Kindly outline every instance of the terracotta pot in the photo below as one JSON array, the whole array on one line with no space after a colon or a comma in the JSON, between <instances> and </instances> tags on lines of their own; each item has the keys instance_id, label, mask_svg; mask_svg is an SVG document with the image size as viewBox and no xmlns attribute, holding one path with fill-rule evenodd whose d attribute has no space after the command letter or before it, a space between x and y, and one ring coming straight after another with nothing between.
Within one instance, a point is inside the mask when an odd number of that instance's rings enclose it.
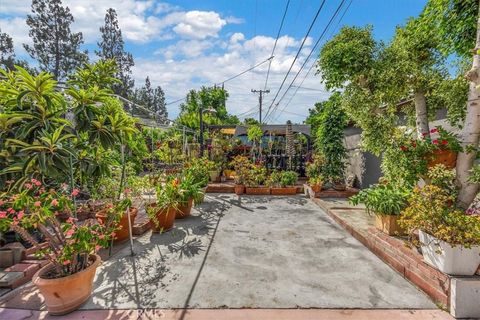
<instances>
[{"instance_id":1,"label":"terracotta pot","mask_svg":"<svg viewBox=\"0 0 480 320\"><path fill-rule=\"evenodd\" d=\"M119 242L125 240L129 238L129 231L128 216L125 212L118 223L118 227L115 231L115 235L114 240ZM107 216L105 210L101 210L94 216L102 222L100 223L107 224ZM133 229L135 219L138 213L138 209L134 207L130 207L130 220L131 226Z\"/></svg>"},{"instance_id":2,"label":"terracotta pot","mask_svg":"<svg viewBox=\"0 0 480 320\"><path fill-rule=\"evenodd\" d=\"M190 198L186 203L179 205L175 212L175 219L181 219L190 216L191 211L193 204L193 198Z\"/></svg>"},{"instance_id":3,"label":"terracotta pot","mask_svg":"<svg viewBox=\"0 0 480 320\"><path fill-rule=\"evenodd\" d=\"M314 184L316 185L312 185L310 186L313 192L317 193L321 191L322 189L322 184Z\"/></svg>"},{"instance_id":4,"label":"terracotta pot","mask_svg":"<svg viewBox=\"0 0 480 320\"><path fill-rule=\"evenodd\" d=\"M427 156L427 164L428 168L434 167L435 165L439 164L443 164L446 168L451 169L455 168L456 164L457 153L454 152L450 150L436 150Z\"/></svg>"},{"instance_id":5,"label":"terracotta pot","mask_svg":"<svg viewBox=\"0 0 480 320\"><path fill-rule=\"evenodd\" d=\"M234 190L236 195L240 195L244 194L245 190L245 186L242 184L235 184Z\"/></svg>"},{"instance_id":6,"label":"terracotta pot","mask_svg":"<svg viewBox=\"0 0 480 320\"><path fill-rule=\"evenodd\" d=\"M297 193L297 189L294 185L293 187L289 187L273 188L270 189L272 195L294 195Z\"/></svg>"},{"instance_id":7,"label":"terracotta pot","mask_svg":"<svg viewBox=\"0 0 480 320\"><path fill-rule=\"evenodd\" d=\"M83 303L87 301L91 294L93 282L96 270L101 262L101 258L97 255L91 255L89 260L93 263L89 267L75 274L60 278L50 279L43 278L41 277L53 269L53 265L49 264L38 271L33 277L32 281L38 288L45 299L45 303L50 314L55 315L63 315L71 312L79 308Z\"/></svg>"},{"instance_id":8,"label":"terracotta pot","mask_svg":"<svg viewBox=\"0 0 480 320\"><path fill-rule=\"evenodd\" d=\"M394 235L404 235L405 231L399 226L398 222L399 216L397 215L376 215L375 218L375 227L379 230L391 236Z\"/></svg>"},{"instance_id":9,"label":"terracotta pot","mask_svg":"<svg viewBox=\"0 0 480 320\"><path fill-rule=\"evenodd\" d=\"M268 187L246 187L246 194L251 195L270 195L270 188Z\"/></svg>"},{"instance_id":10,"label":"terracotta pot","mask_svg":"<svg viewBox=\"0 0 480 320\"><path fill-rule=\"evenodd\" d=\"M169 230L173 227L175 219L176 213L176 209L173 207L169 207L167 208L157 209L156 216L158 222L158 226L154 221L151 220L152 231L155 233L161 233L165 232ZM158 206L155 204L150 204L151 209L152 208L156 208Z\"/></svg>"}]
</instances>

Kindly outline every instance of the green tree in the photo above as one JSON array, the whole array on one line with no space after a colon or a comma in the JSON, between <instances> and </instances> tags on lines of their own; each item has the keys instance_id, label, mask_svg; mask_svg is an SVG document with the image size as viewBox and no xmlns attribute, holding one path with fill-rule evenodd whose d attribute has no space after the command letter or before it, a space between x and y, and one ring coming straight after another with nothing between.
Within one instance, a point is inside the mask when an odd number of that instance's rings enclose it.
<instances>
[{"instance_id":1,"label":"green tree","mask_svg":"<svg viewBox=\"0 0 480 320\"><path fill-rule=\"evenodd\" d=\"M201 107L203 110L212 109L216 112L205 112L203 118L204 123L208 125L211 124L239 124L240 122L237 117L228 113L225 104L228 97L228 92L222 88L214 87L202 87L199 91L191 90L187 95L186 102L180 105L180 113L177 122L193 129L198 130L199 128L199 111Z\"/></svg>"},{"instance_id":2,"label":"green tree","mask_svg":"<svg viewBox=\"0 0 480 320\"><path fill-rule=\"evenodd\" d=\"M455 54L465 61L471 60L471 68L466 72L465 77L468 81L469 85L463 129L461 138L464 150L458 154L456 172L460 189L458 198L460 206L466 208L471 204L478 192L478 183L472 182L469 178L477 156L480 134L480 110L478 106L480 102L480 5L478 0L430 0L425 9L426 21L430 22L429 26L442 37L442 48L445 55Z\"/></svg>"},{"instance_id":3,"label":"green tree","mask_svg":"<svg viewBox=\"0 0 480 320\"><path fill-rule=\"evenodd\" d=\"M117 72L115 75L121 82L114 84L112 88L115 93L126 98L131 97L133 93L134 81L132 77L131 67L134 66L133 56L124 50L124 43L121 30L118 24L118 20L116 11L110 7L106 13L104 26L100 27L101 36L101 40L98 44L99 50L94 51L100 59L105 60L112 59L116 62L117 68Z\"/></svg>"},{"instance_id":4,"label":"green tree","mask_svg":"<svg viewBox=\"0 0 480 320\"><path fill-rule=\"evenodd\" d=\"M12 70L14 65L14 58L15 56L13 44L13 39L6 33L2 33L0 28L0 64L4 67L9 70Z\"/></svg>"},{"instance_id":5,"label":"green tree","mask_svg":"<svg viewBox=\"0 0 480 320\"><path fill-rule=\"evenodd\" d=\"M341 106L342 100L342 96L338 91L331 95L327 101L319 103L318 112L310 120L315 127L314 135L316 148L323 157L325 161L322 167L321 172L325 181L334 182L344 178L344 173L346 165L345 161L347 157L347 151L344 142L344 131L347 122L347 118Z\"/></svg>"},{"instance_id":6,"label":"green tree","mask_svg":"<svg viewBox=\"0 0 480 320\"><path fill-rule=\"evenodd\" d=\"M63 7L61 0L32 0L32 14L28 15L26 22L30 29L29 34L33 41L33 46L24 44L24 47L31 57L38 61L41 70L51 73L55 80L65 79L70 74L74 72L76 68L80 66L87 61L88 57L86 52L80 52L80 45L83 44L83 37L81 32L76 33L72 33L69 26L75 21L68 7Z\"/></svg>"},{"instance_id":7,"label":"green tree","mask_svg":"<svg viewBox=\"0 0 480 320\"><path fill-rule=\"evenodd\" d=\"M259 125L260 123L257 119L251 118L245 118L243 122L243 124L248 126L255 125Z\"/></svg>"}]
</instances>

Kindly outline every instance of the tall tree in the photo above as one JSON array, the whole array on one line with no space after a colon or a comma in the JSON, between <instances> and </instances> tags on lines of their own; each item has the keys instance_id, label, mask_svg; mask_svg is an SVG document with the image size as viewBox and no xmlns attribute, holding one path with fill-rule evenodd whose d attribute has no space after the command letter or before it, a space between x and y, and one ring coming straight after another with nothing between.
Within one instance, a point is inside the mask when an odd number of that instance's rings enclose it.
<instances>
[{"instance_id":1,"label":"tall tree","mask_svg":"<svg viewBox=\"0 0 480 320\"><path fill-rule=\"evenodd\" d=\"M98 44L100 50L96 51L95 52L99 58L103 60L112 59L116 61L118 71L117 72L116 76L121 82L113 85L112 89L115 93L124 97L128 97L132 96L134 84L134 81L132 77L131 67L134 66L134 61L132 55L124 50L124 43L121 30L118 23L117 13L113 8L109 8L106 13L104 26L100 27L100 31L102 35L102 39Z\"/></svg>"},{"instance_id":2,"label":"tall tree","mask_svg":"<svg viewBox=\"0 0 480 320\"><path fill-rule=\"evenodd\" d=\"M12 70L14 65L14 59L15 55L14 51L13 42L12 38L6 33L2 33L0 28L0 66L1 66L9 70Z\"/></svg>"},{"instance_id":3,"label":"tall tree","mask_svg":"<svg viewBox=\"0 0 480 320\"><path fill-rule=\"evenodd\" d=\"M80 45L83 44L83 36L81 32L75 33L71 32L70 25L75 21L68 7L62 7L62 0L32 0L32 14L27 16L27 24L30 28L29 34L33 41L33 46L24 44L25 49L29 53L31 57L37 60L42 70L52 73L56 80L64 79L78 67L87 61L87 52L80 52Z\"/></svg>"},{"instance_id":4,"label":"tall tree","mask_svg":"<svg viewBox=\"0 0 480 320\"><path fill-rule=\"evenodd\" d=\"M443 50L445 55L455 54L465 60L471 59L471 68L466 72L465 77L469 82L469 88L465 119L461 139L465 150L458 155L456 170L457 174L457 180L460 186L459 198L459 205L465 208L471 204L478 192L479 184L468 181L476 159L480 137L480 0L430 0L425 10L425 14L442 39Z\"/></svg>"},{"instance_id":5,"label":"tall tree","mask_svg":"<svg viewBox=\"0 0 480 320\"><path fill-rule=\"evenodd\" d=\"M154 91L153 99L153 103L155 107L155 113L157 118L160 122L165 123L167 120L168 116L168 112L166 106L165 99L165 95L163 90L161 86L157 86Z\"/></svg>"}]
</instances>

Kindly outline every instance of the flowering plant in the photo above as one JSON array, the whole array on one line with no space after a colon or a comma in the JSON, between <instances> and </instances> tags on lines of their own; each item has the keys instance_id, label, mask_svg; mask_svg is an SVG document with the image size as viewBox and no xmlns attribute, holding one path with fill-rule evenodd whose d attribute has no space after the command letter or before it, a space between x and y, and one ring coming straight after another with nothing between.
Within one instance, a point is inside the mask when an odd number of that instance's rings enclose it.
<instances>
[{"instance_id":1,"label":"flowering plant","mask_svg":"<svg viewBox=\"0 0 480 320\"><path fill-rule=\"evenodd\" d=\"M417 230L421 230L436 238L444 241L448 243L452 246L461 245L467 247L475 246L480 244L480 219L466 214L454 206L454 197L440 187L433 185L427 185L422 188L416 187L408 200L409 205L403 212L399 221L401 226L405 228L411 236L410 241L417 246L418 242L413 234Z\"/></svg>"},{"instance_id":2,"label":"flowering plant","mask_svg":"<svg viewBox=\"0 0 480 320\"><path fill-rule=\"evenodd\" d=\"M202 158L198 159L197 158L193 158L184 164L183 174L191 176L195 182L200 184L201 187L205 187L208 185L209 177L209 173L210 169L214 163L206 158Z\"/></svg>"},{"instance_id":3,"label":"flowering plant","mask_svg":"<svg viewBox=\"0 0 480 320\"><path fill-rule=\"evenodd\" d=\"M415 152L424 155L436 150L450 150L454 152L458 152L462 151L461 145L456 135L446 130L442 126L438 126L430 130L430 136L428 133L424 133L422 139L411 139L409 143L405 143L400 145L401 151L406 151Z\"/></svg>"},{"instance_id":4,"label":"flowering plant","mask_svg":"<svg viewBox=\"0 0 480 320\"><path fill-rule=\"evenodd\" d=\"M32 179L24 184L18 192L8 191L0 194L0 230L11 230L16 232L26 241L38 249L39 254L43 255L52 263L54 268L48 277L55 278L67 276L83 270L89 266L89 255L108 245L112 232L109 227L98 224L95 220L87 220L82 225L78 224L76 219L71 216L64 222L60 222L56 215L65 214L71 215L73 205L72 197L79 195L79 190L75 189L68 195L66 185L59 191L52 189L46 190L38 180ZM45 249L39 245L38 241L28 232L33 229L38 230L49 246Z\"/></svg>"}]
</instances>

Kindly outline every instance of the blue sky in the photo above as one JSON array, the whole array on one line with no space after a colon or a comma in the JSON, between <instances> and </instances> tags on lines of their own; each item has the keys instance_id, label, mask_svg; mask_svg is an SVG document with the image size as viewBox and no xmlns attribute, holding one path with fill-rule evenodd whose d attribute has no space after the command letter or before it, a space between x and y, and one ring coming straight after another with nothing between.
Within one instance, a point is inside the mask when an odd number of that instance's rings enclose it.
<instances>
[{"instance_id":1,"label":"blue sky","mask_svg":"<svg viewBox=\"0 0 480 320\"><path fill-rule=\"evenodd\" d=\"M133 54L136 64L132 71L138 87L142 85L146 76L150 77L154 85L161 85L167 95L167 102L182 98L189 89L220 82L268 58L272 49L286 2L282 0L212 0L192 1L182 0L169 2L149 0L63 0L64 4L70 8L76 20L71 29L84 32L85 48L94 53L105 11L110 7L117 10L127 49ZM410 17L419 15L427 0L353 0L339 25L338 20L351 0L346 0L340 14L326 33L327 39L343 25L373 25L376 39L387 41L392 37L396 25L402 24ZM268 109L289 68L321 1L301 0L291 0L272 64L267 88L272 91L264 99L264 109ZM315 102L327 99L329 95L314 72L305 74L313 61L313 56L294 84L298 86L303 81L301 89L291 88L280 101L277 111L268 118L269 122L282 123L290 119L295 122L302 122ZM245 117L258 117L257 97L249 89L263 89L267 72L268 62L258 68L224 85L231 95L226 105L230 112ZM0 29L13 37L17 56L21 58L28 58L21 44L30 42L25 19L30 10L30 0L0 0ZM308 54L341 0L327 0L284 87L279 93L281 97ZM178 114L178 103L167 106L171 119Z\"/></svg>"}]
</instances>

